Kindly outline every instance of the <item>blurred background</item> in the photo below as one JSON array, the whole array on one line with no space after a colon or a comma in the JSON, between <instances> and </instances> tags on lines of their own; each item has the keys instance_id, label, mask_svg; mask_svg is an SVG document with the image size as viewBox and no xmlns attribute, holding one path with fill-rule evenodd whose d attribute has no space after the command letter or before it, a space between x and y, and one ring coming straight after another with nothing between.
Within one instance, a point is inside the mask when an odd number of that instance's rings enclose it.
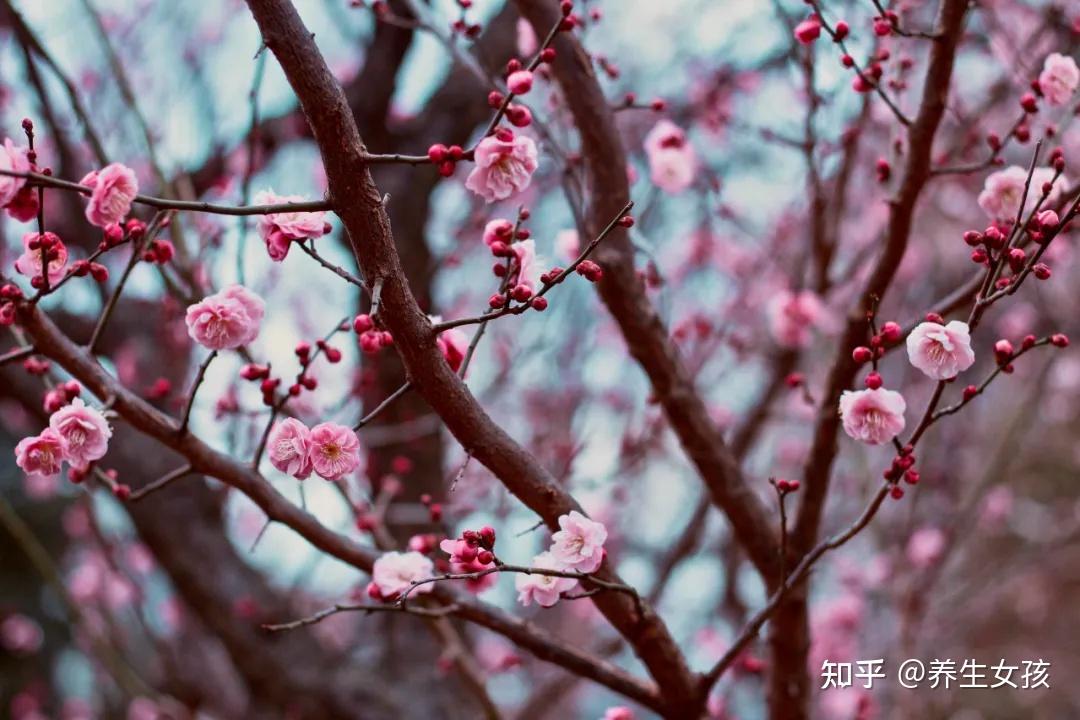
<instances>
[{"instance_id":1,"label":"blurred background","mask_svg":"<svg viewBox=\"0 0 1080 720\"><path fill-rule=\"evenodd\" d=\"M593 0L578 2L582 36L617 115L630 160L638 265L711 410L763 495L770 477L800 477L837 332L878 244L895 178L879 181L879 158L898 167L906 153L894 115L873 95L853 92L838 49L825 39L809 49L793 43L790 29L808 13L802 2ZM368 578L318 551L213 479L189 477L133 505L118 502L100 485L25 478L10 449L44 424L41 382L17 364L0 368L0 718L480 717L483 709L452 665L446 644L411 617L344 614L298 632L269 635L258 624L293 619L349 597ZM819 692L814 703L820 718L1063 718L1080 716L1080 691L1068 680L1080 667L1073 622L1080 593L1080 504L1076 490L1080 359L1072 349L1032 352L966 411L935 429L920 452L921 483L813 574L811 680L818 687L821 662L882 658L893 671L905 657L1050 662L1050 690L904 690L897 684ZM237 204L265 189L317 199L326 191L321 163L290 89L242 1L0 0L0 128L20 144L22 117L34 120L41 162L69 180L114 159L135 168L145 193ZM576 277L553 291L549 311L507 318L488 327L467 378L472 393L612 532L607 547L623 577L653 600L697 670L711 665L766 594L652 401L649 385L589 283ZM296 5L342 84L371 151L423 154L433 142L470 146L491 119L485 98L509 58L532 52L512 3L478 0L463 16L483 29L474 41L450 31L463 10L452 1L390 2L392 21L376 22L371 8L341 0L297 0ZM190 214L169 226L177 257L167 266L139 263L100 347L118 378L161 407L176 413L202 355L186 337L182 308L213 289L240 281L268 300L267 320L252 353L279 368L295 368L295 343L322 337L364 308L357 291L301 253L271 263L251 220ZM502 559L524 563L548 542L534 518L452 440L418 394L407 393L361 433L364 467L340 488L316 478L302 484L265 466L268 480L330 527L367 542L376 523L402 545L417 533L495 525ZM464 189L465 168L446 180L429 167L376 167L412 290L428 312L448 318L478 314L497 285L481 235L485 222L530 208L529 228L548 267L574 258L573 161L579 142L554 82L540 82L529 96L542 163L526 194L490 207ZM972 11L934 160L940 168L982 162L987 132L1009 135L1018 101L1049 52L1078 53L1080 9L1071 3L988 0ZM933 178L919 205L912 243L880 315L907 326L974 272L960 235L988 222L976 201L990 167ZM460 635L481 668L487 693L506 717L598 717L625 700L540 661L486 630L462 626ZM1064 234L1047 255L1055 274L993 308L976 343L976 377L991 370L994 339L1077 331L1075 234ZM345 360L319 368L319 388L292 404L299 418L353 423L405 381L392 350L364 357L350 332L333 339ZM194 432L223 451L249 458L267 420L257 389L239 379L240 357L222 357L211 367L193 414ZM825 12L852 25L851 49L861 57L886 50L889 87L909 115L917 105L928 42L920 38L874 37L871 2L834 2ZM639 674L642 669L590 604L569 602L547 611L516 606L512 580L502 577L481 596ZM847 526L876 488L884 455L842 437L824 529ZM653 184L642 140L661 118L683 127L700 163L692 186L673 194ZM180 460L120 423L103 466L136 489L175 468ZM714 718L764 718L763 651L752 646L709 701ZM1001 153L1006 165L1028 166L1036 139L1080 159L1074 103L1035 115L1027 142L1014 141ZM68 285L44 306L74 339L86 339L109 289L87 282ZM82 258L100 241L76 197L48 192L46 222ZM881 371L908 399L910 423L933 388L897 352ZM775 299L803 289L821 302L793 339L776 326ZM318 241L324 258L356 270L333 216L334 233ZM932 28L934 2L899 2L906 26ZM809 227L819 221L827 229L832 255L824 265L809 253ZM23 226L4 217L3 267L20 253ZM443 505L442 523L432 523L424 495ZM797 390L783 382L794 371L806 378ZM111 259L114 278L127 258Z\"/></svg>"}]
</instances>

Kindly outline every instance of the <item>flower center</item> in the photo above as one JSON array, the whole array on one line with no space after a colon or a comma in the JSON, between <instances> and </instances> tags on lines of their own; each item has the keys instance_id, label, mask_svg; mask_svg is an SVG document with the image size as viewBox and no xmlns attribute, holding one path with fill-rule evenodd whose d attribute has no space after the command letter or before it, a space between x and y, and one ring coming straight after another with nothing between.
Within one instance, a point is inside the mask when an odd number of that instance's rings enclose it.
<instances>
[{"instance_id":1,"label":"flower center","mask_svg":"<svg viewBox=\"0 0 1080 720\"><path fill-rule=\"evenodd\" d=\"M326 443L323 447L321 452L326 459L332 461L338 460L343 454L341 445L335 443Z\"/></svg>"}]
</instances>

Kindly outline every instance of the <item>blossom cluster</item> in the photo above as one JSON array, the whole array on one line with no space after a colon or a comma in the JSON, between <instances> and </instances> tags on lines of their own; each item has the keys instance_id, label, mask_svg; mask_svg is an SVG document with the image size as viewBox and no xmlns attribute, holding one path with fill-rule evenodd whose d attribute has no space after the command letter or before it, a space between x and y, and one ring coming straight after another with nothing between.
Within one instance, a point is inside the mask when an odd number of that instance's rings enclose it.
<instances>
[{"instance_id":1,"label":"blossom cluster","mask_svg":"<svg viewBox=\"0 0 1080 720\"><path fill-rule=\"evenodd\" d=\"M298 479L306 479L313 471L319 476L332 481L340 480L360 466L360 443L353 429L331 422L321 423L310 429L303 423L293 417L274 423L268 438L268 455L275 468Z\"/></svg>"},{"instance_id":2,"label":"blossom cluster","mask_svg":"<svg viewBox=\"0 0 1080 720\"><path fill-rule=\"evenodd\" d=\"M559 517L558 522L560 529L553 534L551 548L533 557L530 567L544 570L586 573L596 572L605 558L604 544L607 538L607 529L602 523L591 520L576 510ZM526 606L534 602L544 607L550 607L557 603L562 595L577 586L578 579L538 574L523 574L516 577L515 582L519 602Z\"/></svg>"},{"instance_id":3,"label":"blossom cluster","mask_svg":"<svg viewBox=\"0 0 1080 720\"><path fill-rule=\"evenodd\" d=\"M100 459L106 454L112 431L107 421L100 411L87 405L78 395L80 389L76 382L63 388L66 396L70 398L70 403L55 410L50 416L48 426L38 435L22 439L15 448L16 463L28 476L53 477L60 473L63 462L71 466L73 479L81 479L89 469L91 464Z\"/></svg>"}]
</instances>

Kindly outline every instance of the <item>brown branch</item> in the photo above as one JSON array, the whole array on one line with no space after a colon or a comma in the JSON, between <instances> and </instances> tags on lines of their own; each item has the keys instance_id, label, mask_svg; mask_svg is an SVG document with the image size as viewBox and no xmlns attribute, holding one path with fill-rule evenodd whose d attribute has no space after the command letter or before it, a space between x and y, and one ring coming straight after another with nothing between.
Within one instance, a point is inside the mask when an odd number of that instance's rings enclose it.
<instances>
[{"instance_id":1,"label":"brown branch","mask_svg":"<svg viewBox=\"0 0 1080 720\"><path fill-rule=\"evenodd\" d=\"M597 249L596 258L605 273L599 285L600 297L618 324L630 352L649 377L653 390L682 446L703 479L715 503L726 513L737 537L756 566L768 576L776 575L777 545L768 507L743 478L740 468L712 418L659 315L648 298L634 263L634 250L625 231L618 229ZM587 224L598 229L627 202L629 193L624 152L610 107L592 69L591 61L577 40L570 33L561 33L553 43L557 53L552 67L581 136L592 197ZM517 0L519 8L538 33L550 27L559 14L558 3L547 0Z\"/></svg>"},{"instance_id":2,"label":"brown branch","mask_svg":"<svg viewBox=\"0 0 1080 720\"><path fill-rule=\"evenodd\" d=\"M243 493L273 521L290 527L317 549L365 572L371 572L377 553L324 526L313 516L292 504L251 467L213 449L194 434L177 435L177 422L126 388L92 357L63 334L40 309L23 303L19 308L19 322L42 354L59 364L96 396L113 398L112 408L132 427L185 457L193 473L213 477ZM432 594L441 604L458 604L457 616L503 635L540 659L557 664L574 673L592 680L654 709L664 707L655 687L631 676L619 668L560 640L509 613L462 593L437 588Z\"/></svg>"},{"instance_id":3,"label":"brown branch","mask_svg":"<svg viewBox=\"0 0 1080 720\"><path fill-rule=\"evenodd\" d=\"M381 195L371 178L363 157L364 148L346 100L308 31L290 3L285 0L247 0L266 43L278 59L305 112L323 159L334 205L345 226L357 260L369 283L382 279L382 314L411 380L460 443L497 476L511 492L554 527L559 516L579 507L554 478L481 409L473 397L437 350L431 325L408 289ZM629 641L660 687L666 702L685 702L693 686L693 676L664 623L647 607L639 614L632 599L621 593L605 593L592 599L599 609ZM599 579L619 582L608 561L598 570ZM610 218L618 208L605 212Z\"/></svg>"}]
</instances>

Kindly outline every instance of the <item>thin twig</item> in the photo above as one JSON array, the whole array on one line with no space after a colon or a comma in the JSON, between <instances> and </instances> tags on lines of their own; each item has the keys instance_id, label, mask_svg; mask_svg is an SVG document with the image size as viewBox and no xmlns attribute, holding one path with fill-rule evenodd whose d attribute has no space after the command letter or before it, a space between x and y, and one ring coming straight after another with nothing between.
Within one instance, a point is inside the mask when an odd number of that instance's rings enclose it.
<instances>
[{"instance_id":1,"label":"thin twig","mask_svg":"<svg viewBox=\"0 0 1080 720\"><path fill-rule=\"evenodd\" d=\"M195 400L196 395L204 379L209 366L218 354L218 350L212 350L206 358L200 365L187 399L178 432L181 436L187 433L190 417Z\"/></svg>"},{"instance_id":2,"label":"thin twig","mask_svg":"<svg viewBox=\"0 0 1080 720\"><path fill-rule=\"evenodd\" d=\"M193 469L189 463L170 472L158 479L140 488L132 493L128 498L129 502L136 502L153 493L167 486L173 482L186 476L192 473Z\"/></svg>"},{"instance_id":3,"label":"thin twig","mask_svg":"<svg viewBox=\"0 0 1080 720\"><path fill-rule=\"evenodd\" d=\"M360 419L353 428L354 431L359 431L373 420L392 403L412 388L411 382L407 381L386 398L370 412Z\"/></svg>"},{"instance_id":4,"label":"thin twig","mask_svg":"<svg viewBox=\"0 0 1080 720\"><path fill-rule=\"evenodd\" d=\"M336 604L311 615L289 622L278 624L263 624L261 628L270 632L279 632L288 631L315 624L339 613L354 612L370 613L387 612L399 612L427 618L442 618L453 614L461 608L455 604L450 604L435 608L427 608L411 606L403 607L391 605L358 604L354 605Z\"/></svg>"}]
</instances>

